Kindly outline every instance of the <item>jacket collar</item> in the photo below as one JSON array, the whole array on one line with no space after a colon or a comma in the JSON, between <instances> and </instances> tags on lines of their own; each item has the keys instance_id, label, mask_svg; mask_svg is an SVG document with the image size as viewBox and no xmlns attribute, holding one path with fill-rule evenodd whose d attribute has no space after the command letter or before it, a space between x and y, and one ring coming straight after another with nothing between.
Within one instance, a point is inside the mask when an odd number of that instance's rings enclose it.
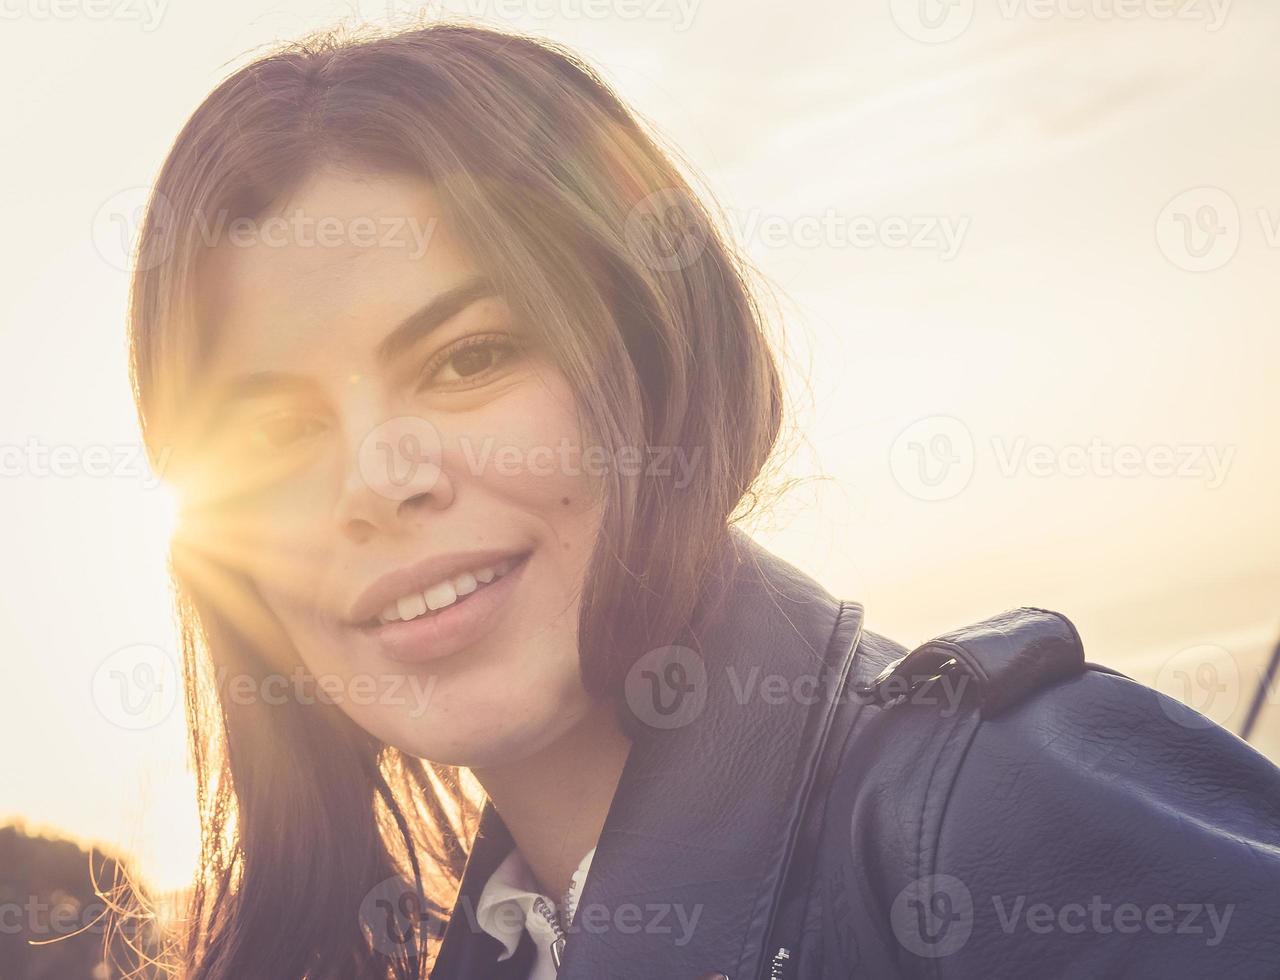
<instances>
[{"instance_id":1,"label":"jacket collar","mask_svg":"<svg viewBox=\"0 0 1280 980\"><path fill-rule=\"evenodd\" d=\"M825 729L844 680L861 630L862 608L836 600L811 579L767 552L736 529L731 531L721 568L729 583L717 612L700 632L698 652L677 646L645 655L626 677L626 703L641 723L607 817L569 938L558 980L645 980L657 976L678 980L719 972L737 980L757 977L768 953L763 946ZM487 805L459 893L459 906L447 930L432 980L491 975L493 950L466 920L488 877L513 844L494 808Z\"/></svg>"}]
</instances>

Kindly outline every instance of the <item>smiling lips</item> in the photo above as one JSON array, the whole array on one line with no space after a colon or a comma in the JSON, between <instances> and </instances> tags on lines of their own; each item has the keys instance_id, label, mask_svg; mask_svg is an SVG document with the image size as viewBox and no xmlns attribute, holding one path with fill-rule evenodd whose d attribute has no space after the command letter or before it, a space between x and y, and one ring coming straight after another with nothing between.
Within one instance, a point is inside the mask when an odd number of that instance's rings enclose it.
<instances>
[{"instance_id":1,"label":"smiling lips","mask_svg":"<svg viewBox=\"0 0 1280 980\"><path fill-rule=\"evenodd\" d=\"M473 554L467 560L438 559L384 580L361 600L365 611L384 603L383 613L368 615L362 622L353 624L360 641L388 658L412 665L441 659L473 647L503 622L502 611L518 588L529 564L531 552L519 555ZM434 581L434 585L411 591L388 604L385 596L398 594L413 582ZM446 578L439 578L445 567L464 568L470 563L471 571L453 572Z\"/></svg>"},{"instance_id":2,"label":"smiling lips","mask_svg":"<svg viewBox=\"0 0 1280 980\"><path fill-rule=\"evenodd\" d=\"M473 646L502 622L500 613L517 588L532 551L488 550L439 555L382 577L359 598L344 624L365 642L371 642L382 655L400 662L419 663L450 656Z\"/></svg>"},{"instance_id":3,"label":"smiling lips","mask_svg":"<svg viewBox=\"0 0 1280 980\"><path fill-rule=\"evenodd\" d=\"M441 553L381 576L359 595L342 618L347 625L368 628L392 622L400 622L443 609L455 603L459 597L468 595L497 580L529 555L529 550L503 549L482 549Z\"/></svg>"},{"instance_id":4,"label":"smiling lips","mask_svg":"<svg viewBox=\"0 0 1280 980\"><path fill-rule=\"evenodd\" d=\"M378 621L383 624L402 621L410 621L453 605L461 598L487 586L509 572L519 559L509 557L445 579L429 586L421 591L413 591L388 604L378 616Z\"/></svg>"}]
</instances>

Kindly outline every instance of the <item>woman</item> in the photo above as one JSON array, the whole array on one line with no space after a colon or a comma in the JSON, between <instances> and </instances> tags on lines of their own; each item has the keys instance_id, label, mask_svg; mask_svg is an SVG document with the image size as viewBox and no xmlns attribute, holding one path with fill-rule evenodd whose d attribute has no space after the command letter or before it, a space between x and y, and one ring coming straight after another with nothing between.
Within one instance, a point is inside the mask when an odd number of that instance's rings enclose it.
<instances>
[{"instance_id":1,"label":"woman","mask_svg":"<svg viewBox=\"0 0 1280 980\"><path fill-rule=\"evenodd\" d=\"M445 24L379 39L314 41L256 61L217 87L184 128L163 168L143 231L132 308L132 373L150 451L169 449L186 516L174 549L203 837L202 862L177 972L189 978L421 977L536 978L1131 976L1273 975L1280 970L1280 773L1246 746L1156 693L1085 663L1072 626L1055 614L1019 609L913 653L862 629L861 613L734 531L781 430L780 382L743 269L671 162L602 82L567 51L528 38ZM1139 908L1137 931L1098 906Z\"/></svg>"}]
</instances>

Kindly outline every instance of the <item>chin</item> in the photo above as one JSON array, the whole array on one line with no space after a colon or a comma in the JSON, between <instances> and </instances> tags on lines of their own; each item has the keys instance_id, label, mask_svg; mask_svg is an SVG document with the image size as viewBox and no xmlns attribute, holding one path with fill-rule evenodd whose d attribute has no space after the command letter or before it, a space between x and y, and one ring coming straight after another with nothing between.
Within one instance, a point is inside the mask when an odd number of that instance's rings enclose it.
<instances>
[{"instance_id":1,"label":"chin","mask_svg":"<svg viewBox=\"0 0 1280 980\"><path fill-rule=\"evenodd\" d=\"M533 757L568 733L592 711L593 703L581 687L572 701L548 692L536 708L521 713L516 706L491 705L470 710L460 706L456 713L431 712L415 720L397 719L394 734L385 740L402 751L437 764L480 770L516 764Z\"/></svg>"}]
</instances>

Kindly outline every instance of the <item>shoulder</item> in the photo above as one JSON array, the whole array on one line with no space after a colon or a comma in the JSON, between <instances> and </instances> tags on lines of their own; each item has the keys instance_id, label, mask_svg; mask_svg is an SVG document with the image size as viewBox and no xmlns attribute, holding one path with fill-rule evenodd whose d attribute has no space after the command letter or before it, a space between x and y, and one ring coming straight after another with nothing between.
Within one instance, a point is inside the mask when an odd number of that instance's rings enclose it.
<instances>
[{"instance_id":1,"label":"shoulder","mask_svg":"<svg viewBox=\"0 0 1280 980\"><path fill-rule=\"evenodd\" d=\"M1004 974L1201 976L1211 970L1241 977L1275 975L1280 958L1280 771L1242 741L1184 706L1123 676L1092 667L1042 685L997 712L983 712L981 692L944 676L892 707L871 708L848 740L829 798L825 836L832 871L826 879L852 955L883 971L909 968L936 977L986 976L995 963ZM891 659L896 646L876 637L870 648L874 659Z\"/></svg>"}]
</instances>

